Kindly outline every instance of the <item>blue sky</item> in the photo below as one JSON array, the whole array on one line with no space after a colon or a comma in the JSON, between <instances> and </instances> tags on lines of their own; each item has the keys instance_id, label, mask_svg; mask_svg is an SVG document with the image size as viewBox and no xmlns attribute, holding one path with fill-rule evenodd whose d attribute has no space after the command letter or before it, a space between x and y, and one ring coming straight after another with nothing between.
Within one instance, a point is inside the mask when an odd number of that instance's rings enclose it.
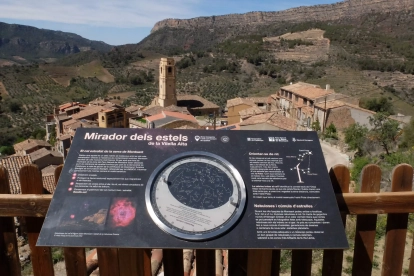
<instances>
[{"instance_id":1,"label":"blue sky","mask_svg":"<svg viewBox=\"0 0 414 276\"><path fill-rule=\"evenodd\" d=\"M0 0L0 22L28 25L41 28L75 33L89 39L103 41L112 45L118 45L130 43L137 43L149 34L152 27L157 21L168 18L176 18L185 19L201 16L220 15L234 13L243 13L251 11L277 11L302 6L310 6L320 4L329 4L339 2L341 0L283 0L279 1L273 0L208 0L149 0L144 1L140 0L46 0L35 1L31 0Z\"/></svg>"}]
</instances>

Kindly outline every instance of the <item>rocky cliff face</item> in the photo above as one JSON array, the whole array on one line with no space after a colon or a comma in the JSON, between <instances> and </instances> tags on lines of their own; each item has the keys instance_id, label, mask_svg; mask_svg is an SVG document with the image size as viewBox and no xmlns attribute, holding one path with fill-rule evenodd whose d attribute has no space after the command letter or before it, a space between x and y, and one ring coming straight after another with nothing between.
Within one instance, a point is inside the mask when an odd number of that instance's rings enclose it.
<instances>
[{"instance_id":1,"label":"rocky cliff face","mask_svg":"<svg viewBox=\"0 0 414 276\"><path fill-rule=\"evenodd\" d=\"M357 18L365 14L372 13L381 13L405 11L409 11L414 9L414 0L347 0L335 4L325 5L320 5L308 7L300 7L277 12L251 12L244 14L232 14L221 16L200 17L191 19L166 19L156 23L151 32L167 27L174 28L182 28L189 29L222 27L240 25L238 26L249 25L257 25L282 22L286 22L295 23L307 21L328 21Z\"/></svg>"}]
</instances>

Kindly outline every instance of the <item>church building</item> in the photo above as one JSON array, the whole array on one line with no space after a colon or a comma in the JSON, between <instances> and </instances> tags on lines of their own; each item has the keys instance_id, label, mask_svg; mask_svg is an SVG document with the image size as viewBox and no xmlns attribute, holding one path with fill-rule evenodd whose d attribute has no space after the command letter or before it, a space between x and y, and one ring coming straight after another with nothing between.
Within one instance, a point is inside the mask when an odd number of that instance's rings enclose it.
<instances>
[{"instance_id":1,"label":"church building","mask_svg":"<svg viewBox=\"0 0 414 276\"><path fill-rule=\"evenodd\" d=\"M214 114L219 115L219 106L197 95L177 95L176 86L176 79L177 75L174 58L161 58L159 69L159 95L153 99L152 103L144 109L144 113L151 109L168 108L170 109L175 107L182 108L186 108L191 115L196 116L210 115Z\"/></svg>"}]
</instances>

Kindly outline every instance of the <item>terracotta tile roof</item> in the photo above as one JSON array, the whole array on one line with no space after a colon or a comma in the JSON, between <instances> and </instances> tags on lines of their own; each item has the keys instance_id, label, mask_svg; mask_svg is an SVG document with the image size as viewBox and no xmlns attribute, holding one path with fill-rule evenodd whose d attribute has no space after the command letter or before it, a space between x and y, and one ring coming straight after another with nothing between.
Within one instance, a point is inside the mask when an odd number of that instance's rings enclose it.
<instances>
[{"instance_id":1,"label":"terracotta tile roof","mask_svg":"<svg viewBox=\"0 0 414 276\"><path fill-rule=\"evenodd\" d=\"M368 113L375 114L376 114L376 112L366 109L360 107L349 103L338 100L333 100L335 101L327 101L326 105L326 109L333 109L335 108L347 106L351 108L360 110ZM325 103L323 102L319 102L321 103L317 103L315 106L323 110L325 110Z\"/></svg>"},{"instance_id":2,"label":"terracotta tile roof","mask_svg":"<svg viewBox=\"0 0 414 276\"><path fill-rule=\"evenodd\" d=\"M240 111L239 114L241 117L242 118L250 117L251 116L266 113L267 111L260 108L256 106L253 106L253 107L245 109Z\"/></svg>"},{"instance_id":3,"label":"terracotta tile roof","mask_svg":"<svg viewBox=\"0 0 414 276\"><path fill-rule=\"evenodd\" d=\"M316 85L309 84L301 82L298 82L298 83L287 86L281 87L281 90L284 90L308 99L316 99L320 97L334 93L334 91L333 90L329 90L323 89Z\"/></svg>"},{"instance_id":4,"label":"terracotta tile roof","mask_svg":"<svg viewBox=\"0 0 414 276\"><path fill-rule=\"evenodd\" d=\"M92 115L97 114L101 111L108 108L113 106L115 104L107 103L106 105L102 106L89 106L87 107L83 110L78 113L72 115L72 119L81 119Z\"/></svg>"},{"instance_id":5,"label":"terracotta tile roof","mask_svg":"<svg viewBox=\"0 0 414 276\"><path fill-rule=\"evenodd\" d=\"M220 108L217 105L197 95L177 95L177 102L178 106L180 104L179 101L189 101L193 100L194 101L198 101L202 103L204 105L201 107L196 107L191 109L197 109L216 108Z\"/></svg>"},{"instance_id":6,"label":"terracotta tile roof","mask_svg":"<svg viewBox=\"0 0 414 276\"><path fill-rule=\"evenodd\" d=\"M21 168L25 165L32 164L32 161L30 155L20 156L15 156L17 155L13 156L12 156L4 158L0 160L0 165L4 166L7 169L9 177L9 182L10 190L11 194L19 194L21 193L21 189L19 176L19 172Z\"/></svg>"},{"instance_id":7,"label":"terracotta tile roof","mask_svg":"<svg viewBox=\"0 0 414 276\"><path fill-rule=\"evenodd\" d=\"M346 103L342 101L338 100L334 100L332 101L327 101L326 104L326 109L330 109L346 105ZM316 103L315 106L321 109L325 110L325 102L319 102L321 103Z\"/></svg>"},{"instance_id":8,"label":"terracotta tile roof","mask_svg":"<svg viewBox=\"0 0 414 276\"><path fill-rule=\"evenodd\" d=\"M256 106L255 102L247 98L242 98L238 97L240 98L236 98L228 100L227 101L227 107L231 107L244 104L244 105L255 106Z\"/></svg>"},{"instance_id":9,"label":"terracotta tile roof","mask_svg":"<svg viewBox=\"0 0 414 276\"><path fill-rule=\"evenodd\" d=\"M38 150L33 152L34 153L30 153L31 159L34 162L46 156L50 155L54 157L63 157L59 152L53 151L48 150L44 148ZM63 162L63 159L62 160Z\"/></svg>"},{"instance_id":10,"label":"terracotta tile roof","mask_svg":"<svg viewBox=\"0 0 414 276\"><path fill-rule=\"evenodd\" d=\"M154 121L165 118L165 116L161 111L161 113L151 116L145 118L146 120L151 122Z\"/></svg>"},{"instance_id":11,"label":"terracotta tile roof","mask_svg":"<svg viewBox=\"0 0 414 276\"><path fill-rule=\"evenodd\" d=\"M190 114L187 108L185 107L180 107L173 105L166 107L158 106L146 107L143 112L145 114L151 116L161 113L164 110L176 112L179 112L185 114Z\"/></svg>"},{"instance_id":12,"label":"terracotta tile roof","mask_svg":"<svg viewBox=\"0 0 414 276\"><path fill-rule=\"evenodd\" d=\"M55 170L58 166L56 165L50 165L46 167L41 170L42 174L42 175L53 174L54 174Z\"/></svg>"},{"instance_id":13,"label":"terracotta tile roof","mask_svg":"<svg viewBox=\"0 0 414 276\"><path fill-rule=\"evenodd\" d=\"M268 99L268 97L247 97L249 98L245 98L247 99L254 102L255 104L262 103L267 103Z\"/></svg>"},{"instance_id":14,"label":"terracotta tile roof","mask_svg":"<svg viewBox=\"0 0 414 276\"><path fill-rule=\"evenodd\" d=\"M126 112L131 113L141 110L144 107L140 105L132 105L130 106L125 108L125 110Z\"/></svg>"},{"instance_id":15,"label":"terracotta tile roof","mask_svg":"<svg viewBox=\"0 0 414 276\"><path fill-rule=\"evenodd\" d=\"M164 110L163 113L166 116L174 117L177 118L190 121L197 122L196 118L194 116L187 114L185 114L177 112L173 112Z\"/></svg>"},{"instance_id":16,"label":"terracotta tile roof","mask_svg":"<svg viewBox=\"0 0 414 276\"><path fill-rule=\"evenodd\" d=\"M74 106L78 106L79 104L79 102L69 102L71 103L66 103L59 106L59 108L62 112L63 111L68 108Z\"/></svg>"},{"instance_id":17,"label":"terracotta tile roof","mask_svg":"<svg viewBox=\"0 0 414 276\"><path fill-rule=\"evenodd\" d=\"M174 112L166 111L165 110L160 113L146 118L147 121L151 123L155 123L155 127L157 128L175 121L179 121L182 120L192 122L198 124L198 123L195 117L191 115L183 114L178 112Z\"/></svg>"},{"instance_id":18,"label":"terracotta tile roof","mask_svg":"<svg viewBox=\"0 0 414 276\"><path fill-rule=\"evenodd\" d=\"M53 165L51 165L41 170L42 174L43 187L50 193L53 194L55 190L55 179L54 172L57 166Z\"/></svg>"},{"instance_id":19,"label":"terracotta tile roof","mask_svg":"<svg viewBox=\"0 0 414 276\"><path fill-rule=\"evenodd\" d=\"M270 112L272 113L267 113L253 116L244 121L240 123L240 126L253 125L257 124L266 123L270 124L284 130L289 130L293 131L297 129L297 124L295 120L293 119L288 118L275 112Z\"/></svg>"},{"instance_id":20,"label":"terracotta tile roof","mask_svg":"<svg viewBox=\"0 0 414 276\"><path fill-rule=\"evenodd\" d=\"M43 140L29 139L28 139L24 141L16 144L14 145L14 149L17 151L25 150L29 150L38 146L47 147L53 147L49 143Z\"/></svg>"}]
</instances>

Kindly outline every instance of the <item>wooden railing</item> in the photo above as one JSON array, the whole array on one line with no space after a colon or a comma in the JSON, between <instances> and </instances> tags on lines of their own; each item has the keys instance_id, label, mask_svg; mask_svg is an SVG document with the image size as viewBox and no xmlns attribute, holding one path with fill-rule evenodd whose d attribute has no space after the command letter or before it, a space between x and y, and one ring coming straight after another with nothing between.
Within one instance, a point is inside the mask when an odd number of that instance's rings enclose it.
<instances>
[{"instance_id":1,"label":"wooden railing","mask_svg":"<svg viewBox=\"0 0 414 276\"><path fill-rule=\"evenodd\" d=\"M329 172L344 225L348 214L357 215L355 241L352 266L352 275L371 275L373 264L377 214L388 214L387 221L382 270L382 275L402 275L402 269L409 213L414 213L414 192L412 192L413 170L410 165L402 164L395 167L392 173L392 192L380 192L381 169L376 165L367 165L363 170L361 178L360 193L349 193L350 175L348 168L342 165L335 166ZM31 251L31 259L34 275L46 276L54 274L51 248L34 246L52 197L51 195L42 195L42 181L41 174L36 165L27 165L20 170L20 178L22 195L10 195L6 169L0 166L0 276L21 275L21 271L17 247L14 217L24 217L28 239ZM151 249L97 248L100 275L132 275L147 276L151 275ZM279 275L281 250L248 250L228 250L228 260L227 269L230 276L237 275L262 276ZM88 275L84 248L64 248L64 253L67 275ZM163 263L164 275L184 275L183 260L183 250L173 249L163 249ZM312 263L312 250L292 250L291 275L302 276L311 275ZM344 254L344 250L330 250L323 251L322 275L341 276ZM196 276L216 276L215 249L208 250L196 250ZM408 275L414 275L414 253L411 253ZM56 180L60 174L62 167L58 167L55 172Z\"/></svg>"}]
</instances>

